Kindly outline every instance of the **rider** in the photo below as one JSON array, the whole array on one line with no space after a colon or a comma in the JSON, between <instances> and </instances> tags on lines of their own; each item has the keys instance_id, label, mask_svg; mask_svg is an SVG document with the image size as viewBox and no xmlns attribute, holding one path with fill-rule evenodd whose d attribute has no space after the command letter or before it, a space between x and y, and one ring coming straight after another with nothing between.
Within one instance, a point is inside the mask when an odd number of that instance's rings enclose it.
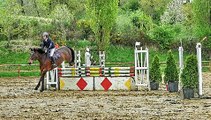
<instances>
[{"instance_id":1,"label":"rider","mask_svg":"<svg viewBox=\"0 0 211 120\"><path fill-rule=\"evenodd\" d=\"M55 47L54 43L49 37L49 33L48 32L44 32L42 36L43 37L43 41L41 45L42 49L46 50L45 51L45 53L49 53L50 51L50 56L52 64L52 65L56 67L58 65L55 64L55 60L53 56L53 55L55 51Z\"/></svg>"}]
</instances>

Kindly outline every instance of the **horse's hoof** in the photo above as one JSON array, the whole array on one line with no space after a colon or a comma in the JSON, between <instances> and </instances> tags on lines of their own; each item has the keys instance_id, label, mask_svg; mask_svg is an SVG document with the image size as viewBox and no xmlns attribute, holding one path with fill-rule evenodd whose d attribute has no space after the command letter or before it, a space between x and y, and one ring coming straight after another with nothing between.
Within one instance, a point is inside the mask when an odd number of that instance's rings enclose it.
<instances>
[{"instance_id":1,"label":"horse's hoof","mask_svg":"<svg viewBox=\"0 0 211 120\"><path fill-rule=\"evenodd\" d=\"M34 90L38 90L37 86Z\"/></svg>"},{"instance_id":2,"label":"horse's hoof","mask_svg":"<svg viewBox=\"0 0 211 120\"><path fill-rule=\"evenodd\" d=\"M76 63L72 62L68 64L71 66L74 66L75 64Z\"/></svg>"},{"instance_id":3,"label":"horse's hoof","mask_svg":"<svg viewBox=\"0 0 211 120\"><path fill-rule=\"evenodd\" d=\"M45 90L40 90L40 92L43 92Z\"/></svg>"}]
</instances>

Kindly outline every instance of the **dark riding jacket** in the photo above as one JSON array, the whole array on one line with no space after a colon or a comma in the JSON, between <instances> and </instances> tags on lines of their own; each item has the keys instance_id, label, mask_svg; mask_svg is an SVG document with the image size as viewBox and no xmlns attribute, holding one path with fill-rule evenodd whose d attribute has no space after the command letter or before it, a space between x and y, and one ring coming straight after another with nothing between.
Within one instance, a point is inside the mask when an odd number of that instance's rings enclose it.
<instances>
[{"instance_id":1,"label":"dark riding jacket","mask_svg":"<svg viewBox=\"0 0 211 120\"><path fill-rule=\"evenodd\" d=\"M55 46L53 42L49 37L46 42L45 40L44 40L41 46L43 50L44 46L45 47L49 50L53 48L55 48Z\"/></svg>"}]
</instances>

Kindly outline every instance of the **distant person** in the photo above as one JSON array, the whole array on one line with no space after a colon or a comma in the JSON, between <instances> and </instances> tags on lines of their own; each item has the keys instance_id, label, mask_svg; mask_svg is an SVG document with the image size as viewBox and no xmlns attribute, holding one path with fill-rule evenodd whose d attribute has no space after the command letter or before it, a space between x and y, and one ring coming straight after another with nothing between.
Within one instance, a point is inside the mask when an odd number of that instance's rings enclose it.
<instances>
[{"instance_id":1,"label":"distant person","mask_svg":"<svg viewBox=\"0 0 211 120\"><path fill-rule=\"evenodd\" d=\"M89 49L90 48L86 48L85 57L85 65L86 67L90 67L91 65L91 61L90 58L91 60L91 55Z\"/></svg>"},{"instance_id":2,"label":"distant person","mask_svg":"<svg viewBox=\"0 0 211 120\"><path fill-rule=\"evenodd\" d=\"M45 51L45 53L49 54L50 52L51 63L52 61L52 66L56 66L54 57L53 56L53 55L55 51L55 47L54 42L50 39L49 34L48 32L44 32L42 36L43 38L43 40L41 46L44 51Z\"/></svg>"}]
</instances>

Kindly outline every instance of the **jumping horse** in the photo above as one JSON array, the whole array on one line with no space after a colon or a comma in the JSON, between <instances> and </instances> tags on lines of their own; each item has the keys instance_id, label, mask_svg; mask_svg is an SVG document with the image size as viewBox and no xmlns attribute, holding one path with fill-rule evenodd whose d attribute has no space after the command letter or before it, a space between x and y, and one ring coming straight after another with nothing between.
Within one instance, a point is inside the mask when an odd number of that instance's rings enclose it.
<instances>
[{"instance_id":1,"label":"jumping horse","mask_svg":"<svg viewBox=\"0 0 211 120\"><path fill-rule=\"evenodd\" d=\"M41 48L30 48L31 50L31 55L29 60L29 64L31 64L34 62L32 61L38 60L40 64L40 68L41 76L37 85L35 88L35 90L38 90L39 87L41 82L42 82L41 90L39 91L43 92L44 90L44 78L47 72L48 71L49 71L55 68L57 66L52 66L52 63L50 58L47 52L46 54ZM74 65L74 59L75 55L74 54L74 50L72 48L65 46L64 46L60 48L55 51L54 56L56 57L55 64L58 66L60 66L63 61L67 61L70 65L70 66Z\"/></svg>"}]
</instances>

